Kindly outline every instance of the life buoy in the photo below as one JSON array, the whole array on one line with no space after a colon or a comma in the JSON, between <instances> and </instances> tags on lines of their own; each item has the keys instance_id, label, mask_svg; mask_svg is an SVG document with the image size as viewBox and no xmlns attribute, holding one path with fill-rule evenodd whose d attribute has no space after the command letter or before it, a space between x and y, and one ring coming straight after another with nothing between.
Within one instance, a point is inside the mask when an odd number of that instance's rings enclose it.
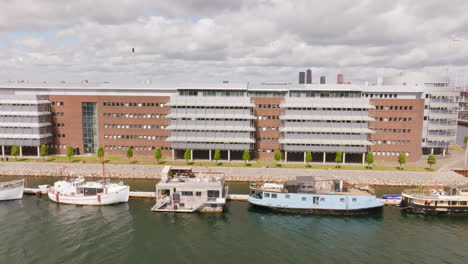
<instances>
[{"instance_id":1,"label":"life buoy","mask_svg":"<svg viewBox=\"0 0 468 264\"><path fill-rule=\"evenodd\" d=\"M344 183L343 186L344 189L346 189L350 186L346 183Z\"/></svg>"},{"instance_id":2,"label":"life buoy","mask_svg":"<svg viewBox=\"0 0 468 264\"><path fill-rule=\"evenodd\" d=\"M332 216L333 212L334 214L333 210L329 210L329 212Z\"/></svg>"}]
</instances>

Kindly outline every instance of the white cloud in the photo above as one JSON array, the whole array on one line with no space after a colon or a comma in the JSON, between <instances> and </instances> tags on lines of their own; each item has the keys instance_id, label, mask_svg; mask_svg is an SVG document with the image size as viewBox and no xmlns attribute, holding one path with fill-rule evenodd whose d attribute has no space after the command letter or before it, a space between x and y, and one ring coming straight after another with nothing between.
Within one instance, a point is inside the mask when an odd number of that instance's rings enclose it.
<instances>
[{"instance_id":1,"label":"white cloud","mask_svg":"<svg viewBox=\"0 0 468 264\"><path fill-rule=\"evenodd\" d=\"M348 1L330 0L325 2L316 0L291 1L269 0L219 1L214 0L172 1L128 0L77 1L31 0L0 1L0 32L4 32L0 45L4 51L0 55L0 67L7 70L0 72L0 80L26 79L40 81L68 80L73 81L87 80L130 82L137 80L150 79L157 81L218 81L228 79L234 82L259 81L296 81L298 71L309 67L313 69L315 81L323 73L333 80L339 70L344 72L346 79L355 81L374 80L378 72L385 68L395 70L449 65L468 66L468 19L464 13L468 8L468 1L461 1L448 5L436 0L414 3L410 1L374 1L370 0ZM452 34L467 41L452 42Z\"/></svg>"}]
</instances>

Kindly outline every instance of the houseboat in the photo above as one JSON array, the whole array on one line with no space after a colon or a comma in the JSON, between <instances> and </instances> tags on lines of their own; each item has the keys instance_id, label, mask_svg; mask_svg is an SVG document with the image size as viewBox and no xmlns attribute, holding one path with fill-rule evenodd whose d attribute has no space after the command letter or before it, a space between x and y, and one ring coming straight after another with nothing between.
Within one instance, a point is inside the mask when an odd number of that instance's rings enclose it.
<instances>
[{"instance_id":1,"label":"houseboat","mask_svg":"<svg viewBox=\"0 0 468 264\"><path fill-rule=\"evenodd\" d=\"M367 214L371 212L378 211L383 207L383 203L372 194L368 188L355 188L351 186L346 182L333 180L320 180L313 177L297 177L296 180L287 181L283 184L269 183L259 184L252 184L250 188L250 193L248 200L252 205L282 211L315 214L343 215L362 214Z\"/></svg>"},{"instance_id":2,"label":"houseboat","mask_svg":"<svg viewBox=\"0 0 468 264\"><path fill-rule=\"evenodd\" d=\"M165 166L161 173L161 180L156 186L156 204L153 206L152 211L163 212L222 212L225 204L228 193L228 187L225 183L224 178L224 173L207 171L203 172L196 172L189 168L179 167L181 168L173 168L170 166Z\"/></svg>"},{"instance_id":3,"label":"houseboat","mask_svg":"<svg viewBox=\"0 0 468 264\"><path fill-rule=\"evenodd\" d=\"M23 197L24 187L24 181L23 179L21 180L16 180L5 182L0 182L0 201L7 200L11 200L20 199Z\"/></svg>"},{"instance_id":4,"label":"houseboat","mask_svg":"<svg viewBox=\"0 0 468 264\"><path fill-rule=\"evenodd\" d=\"M48 188L48 195L49 199L57 203L80 205L107 205L128 202L129 198L130 190L129 186L123 184L122 182L118 183L111 183L109 179L106 179L104 165L103 163L102 180L96 181L86 181L84 177L73 178L55 182L53 187Z\"/></svg>"},{"instance_id":5,"label":"houseboat","mask_svg":"<svg viewBox=\"0 0 468 264\"><path fill-rule=\"evenodd\" d=\"M415 190L417 189L403 191L402 196L401 207L410 212L419 214L442 215L463 215L468 216L468 185L452 185L454 186L449 186L442 189L435 189L423 190L425 189Z\"/></svg>"}]
</instances>

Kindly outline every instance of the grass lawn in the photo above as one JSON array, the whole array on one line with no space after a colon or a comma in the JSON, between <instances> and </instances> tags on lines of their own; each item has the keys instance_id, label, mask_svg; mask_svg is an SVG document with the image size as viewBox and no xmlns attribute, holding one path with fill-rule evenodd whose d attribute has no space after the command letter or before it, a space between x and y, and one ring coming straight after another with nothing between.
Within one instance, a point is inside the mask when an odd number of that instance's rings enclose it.
<instances>
[{"instance_id":1,"label":"grass lawn","mask_svg":"<svg viewBox=\"0 0 468 264\"><path fill-rule=\"evenodd\" d=\"M147 165L158 165L195 166L218 167L246 167L259 168L268 166L270 168L291 168L304 169L308 168L313 169L353 170L394 171L400 171L398 165L392 164L382 165L382 163L374 164L371 169L367 169L365 165L342 165L337 169L335 164L322 164L312 163L308 166L304 164L294 163L290 163L286 164L282 163L275 164L274 162L256 161L252 161L246 164L243 162L231 162L221 161L217 162L213 161L196 161L192 162L176 161L177 162L161 160L159 163L150 157L138 157L130 159L119 155L115 156L105 156L105 164L124 164ZM50 156L45 159L39 158L18 158L16 161L21 162L70 163L70 159L65 156ZM75 163L100 164L100 159L93 155L94 156L79 156L71 158L71 163ZM421 172L438 171L438 167L433 167L433 168L410 165L404 165L402 171L417 171ZM10 157L8 161L14 161L16 160Z\"/></svg>"}]
</instances>

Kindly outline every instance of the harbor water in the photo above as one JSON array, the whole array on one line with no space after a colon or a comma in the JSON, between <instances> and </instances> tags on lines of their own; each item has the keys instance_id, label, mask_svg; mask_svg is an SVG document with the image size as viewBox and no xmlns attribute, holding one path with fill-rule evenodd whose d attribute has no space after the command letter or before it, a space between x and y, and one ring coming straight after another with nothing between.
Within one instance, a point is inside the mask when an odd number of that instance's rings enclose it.
<instances>
[{"instance_id":1,"label":"harbor water","mask_svg":"<svg viewBox=\"0 0 468 264\"><path fill-rule=\"evenodd\" d=\"M225 214L182 214L149 212L155 200L149 199L130 199L129 203L99 207L56 204L43 197L25 195L22 200L0 202L0 263L199 263L415 263L465 263L468 256L468 219L452 217L431 217L407 214L394 207L386 207L381 214L346 217L284 214L255 208L244 202L228 202ZM132 190L145 191L154 190L154 181L124 181L132 186ZM30 187L38 184L51 183L56 179L42 178L32 178L27 180ZM230 184L230 192L235 193L245 193L248 189L246 184Z\"/></svg>"}]
</instances>

